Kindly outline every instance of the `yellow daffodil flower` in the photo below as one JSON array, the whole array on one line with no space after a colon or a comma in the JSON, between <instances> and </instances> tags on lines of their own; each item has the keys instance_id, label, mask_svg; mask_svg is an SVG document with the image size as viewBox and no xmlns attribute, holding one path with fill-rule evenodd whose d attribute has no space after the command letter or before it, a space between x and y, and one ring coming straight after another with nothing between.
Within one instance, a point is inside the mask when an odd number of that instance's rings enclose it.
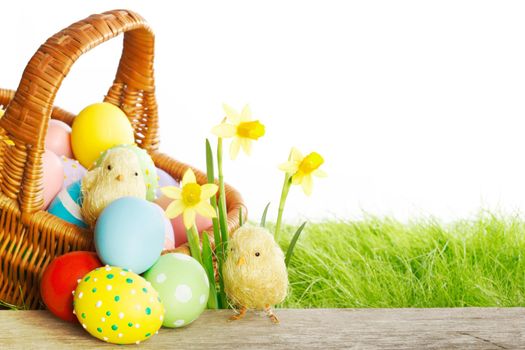
<instances>
[{"instance_id":1,"label":"yellow daffodil flower","mask_svg":"<svg viewBox=\"0 0 525 350\"><path fill-rule=\"evenodd\" d=\"M193 227L197 213L205 217L212 218L216 218L216 212L210 204L209 199L218 192L218 186L214 184L210 184L200 185L196 183L196 179L193 171L189 168L184 174L180 188L173 186L169 186L161 188L162 193L168 197L175 200L166 208L166 216L171 219L183 214L183 220L185 228L189 229Z\"/></svg>"},{"instance_id":2,"label":"yellow daffodil flower","mask_svg":"<svg viewBox=\"0 0 525 350\"><path fill-rule=\"evenodd\" d=\"M247 155L251 154L252 141L257 140L265 134L265 126L257 120L251 120L251 111L247 104L239 114L236 110L225 104L224 103L223 108L226 115L225 121L213 128L212 133L221 138L234 138L230 146L230 158L235 160L241 147Z\"/></svg>"},{"instance_id":3,"label":"yellow daffodil flower","mask_svg":"<svg viewBox=\"0 0 525 350\"><path fill-rule=\"evenodd\" d=\"M294 147L291 152L290 160L287 162L280 165L279 169L284 171L292 177L292 184L297 185L302 185L303 190L306 195L310 195L312 193L313 185L313 176L320 177L326 177L327 175L324 171L318 168L325 162L323 158L318 152L312 152L306 156L303 156L299 150Z\"/></svg>"}]
</instances>

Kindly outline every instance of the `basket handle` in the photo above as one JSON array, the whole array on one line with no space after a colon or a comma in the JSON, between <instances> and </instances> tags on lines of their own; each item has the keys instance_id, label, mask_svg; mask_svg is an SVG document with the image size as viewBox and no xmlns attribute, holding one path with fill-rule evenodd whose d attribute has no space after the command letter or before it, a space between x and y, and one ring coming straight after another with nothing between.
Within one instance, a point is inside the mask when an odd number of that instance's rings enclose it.
<instances>
[{"instance_id":1,"label":"basket handle","mask_svg":"<svg viewBox=\"0 0 525 350\"><path fill-rule=\"evenodd\" d=\"M96 14L73 24L48 39L33 56L25 69L19 86L12 101L7 107L4 117L0 120L1 134L8 137L15 143L3 153L0 189L9 197L18 200L22 214L28 214L41 209L43 204L42 188L43 168L42 159L48 122L50 118L56 94L63 80L76 60L84 53L106 41L124 33L123 50L115 79L104 100L121 108L127 115L133 125L136 143L141 147L151 152L158 148L158 120L154 86L153 62L154 48L154 34L141 16L129 10L115 10L100 14Z\"/></svg>"}]
</instances>

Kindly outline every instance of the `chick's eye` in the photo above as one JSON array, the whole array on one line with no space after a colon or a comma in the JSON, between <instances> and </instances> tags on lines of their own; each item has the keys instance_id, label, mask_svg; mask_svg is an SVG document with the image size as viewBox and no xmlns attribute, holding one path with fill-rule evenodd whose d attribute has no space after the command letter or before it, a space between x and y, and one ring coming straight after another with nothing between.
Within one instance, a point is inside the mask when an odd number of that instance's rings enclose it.
<instances>
[{"instance_id":1,"label":"chick's eye","mask_svg":"<svg viewBox=\"0 0 525 350\"><path fill-rule=\"evenodd\" d=\"M112 166L110 165L108 165L107 168L108 170L112 170Z\"/></svg>"},{"instance_id":2,"label":"chick's eye","mask_svg":"<svg viewBox=\"0 0 525 350\"><path fill-rule=\"evenodd\" d=\"M138 172L135 172L134 175L137 176L138 176Z\"/></svg>"},{"instance_id":3,"label":"chick's eye","mask_svg":"<svg viewBox=\"0 0 525 350\"><path fill-rule=\"evenodd\" d=\"M258 253L257 251L255 254L256 257L259 257L260 255L259 251Z\"/></svg>"}]
</instances>

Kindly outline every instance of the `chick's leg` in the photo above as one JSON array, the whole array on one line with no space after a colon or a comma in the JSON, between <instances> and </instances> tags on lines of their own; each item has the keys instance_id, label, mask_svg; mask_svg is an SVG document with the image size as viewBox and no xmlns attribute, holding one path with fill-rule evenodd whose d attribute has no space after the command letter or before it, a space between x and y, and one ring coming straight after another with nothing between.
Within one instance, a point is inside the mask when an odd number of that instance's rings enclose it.
<instances>
[{"instance_id":1,"label":"chick's leg","mask_svg":"<svg viewBox=\"0 0 525 350\"><path fill-rule=\"evenodd\" d=\"M266 305L265 310L266 314L274 324L279 324L280 322L276 315L274 314L272 309L270 305Z\"/></svg>"},{"instance_id":2,"label":"chick's leg","mask_svg":"<svg viewBox=\"0 0 525 350\"><path fill-rule=\"evenodd\" d=\"M242 306L238 314L234 315L229 318L230 321L233 321L242 319L245 315L247 310L246 307Z\"/></svg>"}]
</instances>

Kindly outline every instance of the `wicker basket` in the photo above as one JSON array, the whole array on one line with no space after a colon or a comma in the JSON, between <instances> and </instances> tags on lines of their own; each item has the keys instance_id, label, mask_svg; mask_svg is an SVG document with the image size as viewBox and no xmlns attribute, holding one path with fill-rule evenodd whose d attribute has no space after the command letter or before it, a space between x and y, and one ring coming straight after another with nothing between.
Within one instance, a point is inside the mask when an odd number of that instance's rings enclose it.
<instances>
[{"instance_id":1,"label":"wicker basket","mask_svg":"<svg viewBox=\"0 0 525 350\"><path fill-rule=\"evenodd\" d=\"M24 72L17 91L0 90L0 105L7 107L0 123L0 156L0 301L25 308L40 308L39 282L42 272L52 259L70 251L81 250L93 250L93 233L66 222L42 210L43 203L42 188L42 159L48 122L50 118L61 120L71 125L75 115L53 106L57 91L74 62L84 53L106 41L124 33L123 49L116 77L104 100L121 108L127 115L134 129L135 140L138 145L149 152L156 164L179 181L188 166L158 152L158 121L153 72L154 34L141 16L127 10L116 10L91 16L74 24L54 35L43 44L29 62ZM234 230L238 224L239 207L246 213L242 199L237 191L226 185L226 195L229 231ZM206 175L194 168L198 183L206 183ZM187 246L177 250L188 253ZM7 138L15 143L6 142Z\"/></svg>"}]
</instances>

